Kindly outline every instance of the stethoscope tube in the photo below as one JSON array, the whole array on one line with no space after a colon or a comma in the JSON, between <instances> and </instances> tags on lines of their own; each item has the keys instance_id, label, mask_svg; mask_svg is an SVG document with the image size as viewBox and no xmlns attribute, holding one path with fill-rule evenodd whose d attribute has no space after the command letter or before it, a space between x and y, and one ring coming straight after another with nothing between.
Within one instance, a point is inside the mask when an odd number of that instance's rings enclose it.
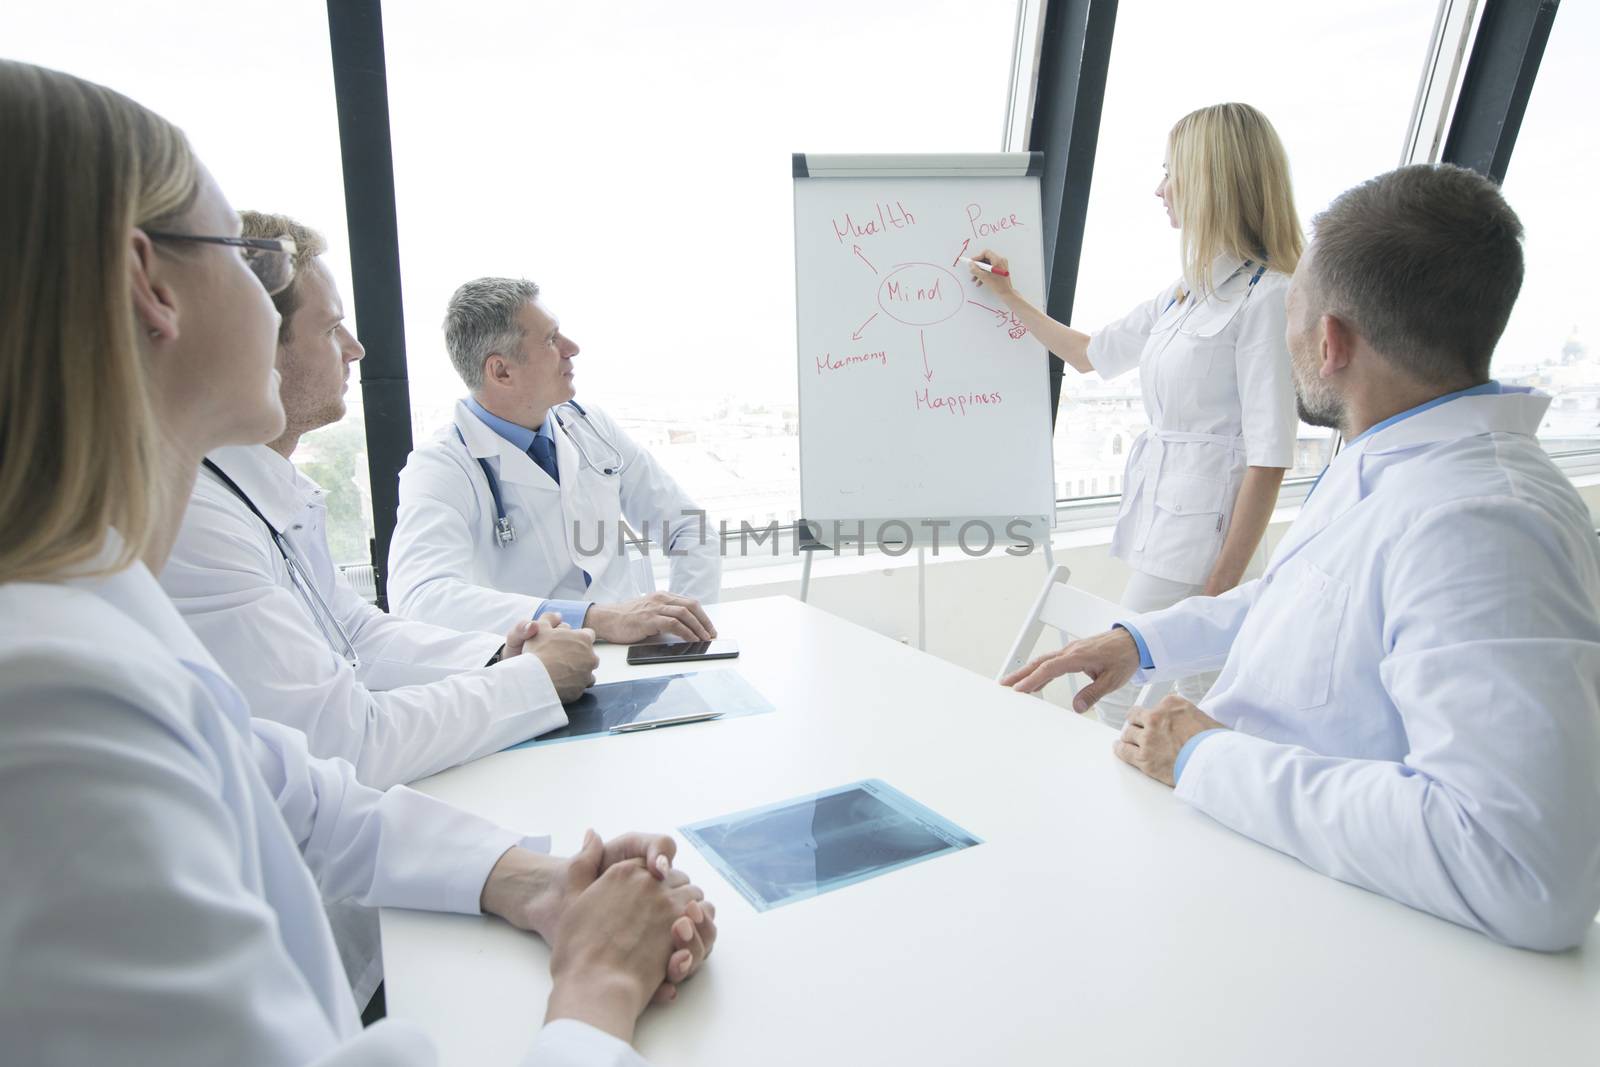
<instances>
[{"instance_id":1,"label":"stethoscope tube","mask_svg":"<svg viewBox=\"0 0 1600 1067\"><path fill-rule=\"evenodd\" d=\"M592 435L605 446L615 456L615 465L603 467L595 463L578 437L568 428L559 411L560 404L551 410L558 425L578 450L581 458L591 469L599 470L604 476L619 476L626 468L626 460L615 443L595 429L586 410L574 400L565 403L576 411Z\"/></svg>"},{"instance_id":2,"label":"stethoscope tube","mask_svg":"<svg viewBox=\"0 0 1600 1067\"><path fill-rule=\"evenodd\" d=\"M1268 269L1267 264L1263 262L1255 271L1248 283L1246 296L1247 298L1254 287ZM1234 271L1224 283L1242 271L1248 270L1254 261L1247 259L1241 266ZM1174 295L1163 310L1163 315L1180 299L1180 295ZM1184 296L1190 295L1185 291Z\"/></svg>"},{"instance_id":3,"label":"stethoscope tube","mask_svg":"<svg viewBox=\"0 0 1600 1067\"><path fill-rule=\"evenodd\" d=\"M567 425L558 410L561 404L550 410L557 425L577 449L584 464L605 476L618 477L626 470L627 461L614 442L596 430L585 409L575 401L569 401L564 404L574 409L594 436L611 451L616 458L615 465L603 467L595 463L580 439ZM494 505L495 515L494 525L496 546L502 548L516 542L516 531L507 514L498 480L488 460L482 457L474 457L483 473ZM467 448L464 436L458 424L454 430L463 447Z\"/></svg>"},{"instance_id":4,"label":"stethoscope tube","mask_svg":"<svg viewBox=\"0 0 1600 1067\"><path fill-rule=\"evenodd\" d=\"M210 459L203 459L203 464L220 482L242 501L267 530L284 561L291 583L332 651L343 658L354 669L360 669L361 661L351 638L325 600L317 590L315 584L294 557L292 545L284 534L277 530L240 486Z\"/></svg>"}]
</instances>

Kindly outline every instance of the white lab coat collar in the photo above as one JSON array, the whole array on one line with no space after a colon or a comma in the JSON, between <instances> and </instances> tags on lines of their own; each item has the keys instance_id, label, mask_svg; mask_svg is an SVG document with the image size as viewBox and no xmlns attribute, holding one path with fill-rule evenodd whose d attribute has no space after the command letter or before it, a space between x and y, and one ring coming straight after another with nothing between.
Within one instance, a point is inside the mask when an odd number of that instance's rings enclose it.
<instances>
[{"instance_id":1,"label":"white lab coat collar","mask_svg":"<svg viewBox=\"0 0 1600 1067\"><path fill-rule=\"evenodd\" d=\"M1408 417L1355 443L1350 450L1375 455L1489 433L1535 434L1552 400L1551 396L1537 390L1502 386L1502 392L1461 397Z\"/></svg>"},{"instance_id":2,"label":"white lab coat collar","mask_svg":"<svg viewBox=\"0 0 1600 1067\"><path fill-rule=\"evenodd\" d=\"M501 481L554 492L560 489L528 454L519 449L486 424L462 401L457 401L454 412L454 424L460 432L468 453L472 460L498 458L496 475ZM562 433L556 432L556 438L559 457ZM558 467L563 473L568 469L567 464L558 460Z\"/></svg>"},{"instance_id":3,"label":"white lab coat collar","mask_svg":"<svg viewBox=\"0 0 1600 1067\"><path fill-rule=\"evenodd\" d=\"M1507 387L1506 392L1461 397L1408 417L1347 446L1335 458L1321 478L1299 516L1272 556L1268 573L1275 570L1342 515L1367 497L1369 488L1361 474L1369 462L1418 448L1491 433L1535 434L1552 397L1539 391Z\"/></svg>"},{"instance_id":4,"label":"white lab coat collar","mask_svg":"<svg viewBox=\"0 0 1600 1067\"><path fill-rule=\"evenodd\" d=\"M1237 288L1243 288L1250 275L1240 270L1245 261L1239 257L1224 253L1214 258L1211 264L1211 273L1210 278L1213 294L1223 294ZM1178 283L1179 291L1189 291L1198 292L1198 279L1189 279L1183 276Z\"/></svg>"},{"instance_id":5,"label":"white lab coat collar","mask_svg":"<svg viewBox=\"0 0 1600 1067\"><path fill-rule=\"evenodd\" d=\"M265 445L229 446L215 450L207 457L231 478L278 531L284 531L300 518L307 507L321 502L324 492L315 482L301 474L291 461ZM202 470L201 477L214 478L212 474Z\"/></svg>"}]
</instances>

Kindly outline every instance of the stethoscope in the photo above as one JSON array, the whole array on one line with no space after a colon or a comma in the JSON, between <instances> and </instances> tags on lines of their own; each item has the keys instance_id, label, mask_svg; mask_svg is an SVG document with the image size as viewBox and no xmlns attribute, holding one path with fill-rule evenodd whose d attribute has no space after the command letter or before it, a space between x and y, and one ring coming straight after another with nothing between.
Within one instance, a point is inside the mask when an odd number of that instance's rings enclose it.
<instances>
[{"instance_id":1,"label":"stethoscope","mask_svg":"<svg viewBox=\"0 0 1600 1067\"><path fill-rule=\"evenodd\" d=\"M551 413L560 429L576 448L584 465L606 476L620 476L627 468L627 461L613 440L595 427L585 409L575 401L568 401L551 409ZM516 541L516 531L507 514L497 477L487 459L478 456L477 461L485 477L495 508L495 539L498 547L506 547ZM563 406L570 407L576 412L593 437L612 453L615 462L604 466L595 463L581 440L566 423L559 410ZM458 425L454 431L465 448L466 442Z\"/></svg>"},{"instance_id":2,"label":"stethoscope","mask_svg":"<svg viewBox=\"0 0 1600 1067\"><path fill-rule=\"evenodd\" d=\"M343 658L354 669L359 669L362 663L349 635L294 556L293 547L284 534L277 530L242 489L210 459L205 459L202 464L237 496L267 529L287 568L292 586L297 592L332 651Z\"/></svg>"},{"instance_id":3,"label":"stethoscope","mask_svg":"<svg viewBox=\"0 0 1600 1067\"><path fill-rule=\"evenodd\" d=\"M1255 271L1247 285L1246 297L1250 296L1250 292L1268 269L1267 264L1263 262ZM1175 294L1163 310L1163 315L1182 298L1190 294L1186 291L1181 294ZM1230 275L1228 281L1242 271L1249 270L1254 260L1246 259L1241 266ZM1198 303L1190 307L1196 307Z\"/></svg>"}]
</instances>

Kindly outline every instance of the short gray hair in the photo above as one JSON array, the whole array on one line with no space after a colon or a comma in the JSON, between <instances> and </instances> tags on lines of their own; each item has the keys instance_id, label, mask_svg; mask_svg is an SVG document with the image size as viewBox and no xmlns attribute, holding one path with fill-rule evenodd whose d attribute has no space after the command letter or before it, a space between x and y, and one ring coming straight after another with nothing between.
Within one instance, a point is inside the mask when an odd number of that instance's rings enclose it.
<instances>
[{"instance_id":1,"label":"short gray hair","mask_svg":"<svg viewBox=\"0 0 1600 1067\"><path fill-rule=\"evenodd\" d=\"M538 297L539 287L529 280L485 276L462 284L451 297L444 321L445 343L451 362L470 392L482 387L484 362L492 354L512 355L522 337L516 318L522 306Z\"/></svg>"}]
</instances>

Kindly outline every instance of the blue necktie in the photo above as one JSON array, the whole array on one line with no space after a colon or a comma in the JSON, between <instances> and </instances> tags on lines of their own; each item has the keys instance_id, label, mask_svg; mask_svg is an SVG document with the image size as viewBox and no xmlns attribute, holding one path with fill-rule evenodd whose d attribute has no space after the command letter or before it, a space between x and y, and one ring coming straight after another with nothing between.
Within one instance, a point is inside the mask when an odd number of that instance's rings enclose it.
<instances>
[{"instance_id":1,"label":"blue necktie","mask_svg":"<svg viewBox=\"0 0 1600 1067\"><path fill-rule=\"evenodd\" d=\"M542 434L536 436L529 450L529 454L539 467L559 485L560 480L555 447L553 439ZM586 589L592 582L592 577L585 568L582 573Z\"/></svg>"},{"instance_id":2,"label":"blue necktie","mask_svg":"<svg viewBox=\"0 0 1600 1067\"><path fill-rule=\"evenodd\" d=\"M554 481L559 485L560 479L554 443L552 439L543 435L537 435L529 449L530 456L543 471Z\"/></svg>"}]
</instances>

